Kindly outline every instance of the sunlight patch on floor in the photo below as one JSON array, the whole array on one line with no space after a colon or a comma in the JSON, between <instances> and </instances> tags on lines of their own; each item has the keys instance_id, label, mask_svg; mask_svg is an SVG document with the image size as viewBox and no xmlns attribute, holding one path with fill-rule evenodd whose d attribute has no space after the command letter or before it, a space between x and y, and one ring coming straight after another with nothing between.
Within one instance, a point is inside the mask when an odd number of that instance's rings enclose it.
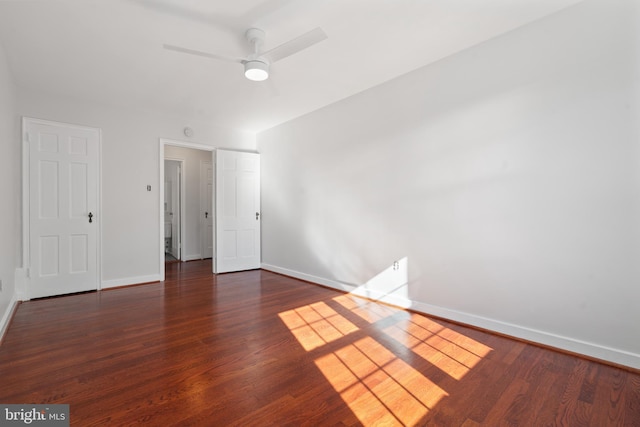
<instances>
[{"instance_id":1,"label":"sunlight patch on floor","mask_svg":"<svg viewBox=\"0 0 640 427\"><path fill-rule=\"evenodd\" d=\"M372 338L366 337L340 349L317 359L316 364L324 375L363 424L393 425L399 422L405 425L413 425L417 422L447 394L446 392Z\"/></svg>"},{"instance_id":2,"label":"sunlight patch on floor","mask_svg":"<svg viewBox=\"0 0 640 427\"><path fill-rule=\"evenodd\" d=\"M363 425L415 425L449 393L404 360L416 361L418 366L434 366L455 380L460 380L490 352L491 348L424 316L363 298L357 295L364 292L366 297L406 297L407 259L403 258L352 293L337 296L326 302L319 302L279 313L280 318L306 351L315 351L315 364ZM393 340L378 341L361 333L370 327L383 332Z\"/></svg>"},{"instance_id":3,"label":"sunlight patch on floor","mask_svg":"<svg viewBox=\"0 0 640 427\"><path fill-rule=\"evenodd\" d=\"M358 328L330 307L325 302L320 302L280 313L279 316L303 347L306 351L310 351L358 330Z\"/></svg>"},{"instance_id":4,"label":"sunlight patch on floor","mask_svg":"<svg viewBox=\"0 0 640 427\"><path fill-rule=\"evenodd\" d=\"M351 340L339 349L319 356L315 361L316 365L353 412L364 425L411 425L420 421L447 393L398 356L371 337L365 337L355 341ZM328 344L359 330L360 329L323 301L280 313L280 318L306 351L317 350ZM399 311L392 308L370 303L363 305L346 295L342 300L342 307L351 307L350 311L370 323L385 319Z\"/></svg>"},{"instance_id":5,"label":"sunlight patch on floor","mask_svg":"<svg viewBox=\"0 0 640 427\"><path fill-rule=\"evenodd\" d=\"M418 314L412 313L410 319L401 321L384 329L387 334L458 381L463 377L493 349L470 338L443 326L436 322Z\"/></svg>"}]
</instances>

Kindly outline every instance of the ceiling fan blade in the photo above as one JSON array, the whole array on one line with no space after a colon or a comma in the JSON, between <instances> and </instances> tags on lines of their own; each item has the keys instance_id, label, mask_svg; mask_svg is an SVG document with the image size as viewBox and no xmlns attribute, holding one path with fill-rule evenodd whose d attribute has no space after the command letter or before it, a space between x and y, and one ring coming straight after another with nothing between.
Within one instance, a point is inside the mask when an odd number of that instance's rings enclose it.
<instances>
[{"instance_id":1,"label":"ceiling fan blade","mask_svg":"<svg viewBox=\"0 0 640 427\"><path fill-rule=\"evenodd\" d=\"M168 50L200 56L209 58L231 62L238 63L244 63L244 58L236 58L204 52L173 45L165 44L164 43L163 47Z\"/></svg>"},{"instance_id":2,"label":"ceiling fan blade","mask_svg":"<svg viewBox=\"0 0 640 427\"><path fill-rule=\"evenodd\" d=\"M314 29L274 48L265 52L261 55L269 60L270 64L294 54L307 48L328 38L327 34L319 27Z\"/></svg>"}]
</instances>

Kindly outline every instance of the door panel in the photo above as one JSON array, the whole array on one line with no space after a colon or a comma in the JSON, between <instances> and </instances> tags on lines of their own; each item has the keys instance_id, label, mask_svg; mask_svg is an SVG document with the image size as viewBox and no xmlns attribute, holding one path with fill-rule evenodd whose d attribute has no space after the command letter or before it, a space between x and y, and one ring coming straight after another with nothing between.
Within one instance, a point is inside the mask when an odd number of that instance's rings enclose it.
<instances>
[{"instance_id":1,"label":"door panel","mask_svg":"<svg viewBox=\"0 0 640 427\"><path fill-rule=\"evenodd\" d=\"M256 249L254 243L257 237L255 231L256 230L249 229L245 230L241 230L238 234L237 238L239 251L238 256L246 258L252 257L256 255Z\"/></svg>"},{"instance_id":2,"label":"door panel","mask_svg":"<svg viewBox=\"0 0 640 427\"><path fill-rule=\"evenodd\" d=\"M70 251L71 255L70 270L71 273L84 273L88 271L88 260L87 256L88 250L88 239L86 235L72 235L70 238Z\"/></svg>"},{"instance_id":3,"label":"door panel","mask_svg":"<svg viewBox=\"0 0 640 427\"><path fill-rule=\"evenodd\" d=\"M99 130L56 123L25 119L25 127L29 149L29 265L30 269L29 298L35 298L98 289L98 229L100 217L98 210L99 143L100 139Z\"/></svg>"},{"instance_id":4,"label":"door panel","mask_svg":"<svg viewBox=\"0 0 640 427\"><path fill-rule=\"evenodd\" d=\"M89 172L87 164L79 163L70 163L70 186L69 191L71 215L72 218L84 218L90 210L87 191L87 182L90 180L88 176Z\"/></svg>"},{"instance_id":5,"label":"door panel","mask_svg":"<svg viewBox=\"0 0 640 427\"><path fill-rule=\"evenodd\" d=\"M35 196L38 198L39 220L50 219L59 219L59 186L58 182L59 172L58 162L54 161L40 160L37 165L39 175L38 180L38 188L35 189L36 193Z\"/></svg>"},{"instance_id":6,"label":"door panel","mask_svg":"<svg viewBox=\"0 0 640 427\"><path fill-rule=\"evenodd\" d=\"M217 150L216 157L216 266L218 273L254 269L260 268L260 163L259 154Z\"/></svg>"},{"instance_id":7,"label":"door panel","mask_svg":"<svg viewBox=\"0 0 640 427\"><path fill-rule=\"evenodd\" d=\"M39 236L39 244L36 249L39 255L38 261L40 262L35 266L39 268L40 277L46 277L57 276L59 273L59 264L60 266L59 257L60 251L59 236L53 235L55 236Z\"/></svg>"}]
</instances>

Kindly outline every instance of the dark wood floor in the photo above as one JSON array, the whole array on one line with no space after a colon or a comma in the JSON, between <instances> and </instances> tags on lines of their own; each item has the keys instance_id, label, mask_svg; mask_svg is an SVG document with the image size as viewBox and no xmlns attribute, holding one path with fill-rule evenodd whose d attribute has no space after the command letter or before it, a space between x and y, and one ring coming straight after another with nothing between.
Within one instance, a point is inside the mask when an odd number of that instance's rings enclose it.
<instances>
[{"instance_id":1,"label":"dark wood floor","mask_svg":"<svg viewBox=\"0 0 640 427\"><path fill-rule=\"evenodd\" d=\"M210 261L168 264L166 282L21 303L0 349L0 403L70 403L72 425L133 425L170 426L324 425L543 426L640 426L640 375L612 367L374 303L264 271L210 275Z\"/></svg>"}]
</instances>

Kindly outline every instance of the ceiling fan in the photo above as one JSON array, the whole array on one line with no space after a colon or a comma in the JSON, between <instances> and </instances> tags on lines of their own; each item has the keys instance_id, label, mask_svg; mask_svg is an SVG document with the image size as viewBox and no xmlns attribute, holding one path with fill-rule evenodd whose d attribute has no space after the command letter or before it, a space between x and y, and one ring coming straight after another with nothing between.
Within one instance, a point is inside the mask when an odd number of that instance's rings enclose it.
<instances>
[{"instance_id":1,"label":"ceiling fan","mask_svg":"<svg viewBox=\"0 0 640 427\"><path fill-rule=\"evenodd\" d=\"M256 28L251 28L246 31L245 38L253 48L253 52L246 57L231 57L195 50L173 45L163 44L164 49L210 58L244 64L245 76L249 79L255 81L262 81L267 79L269 75L269 66L278 61L301 51L315 44L327 39L327 34L320 28L318 27L312 30L267 51L262 51L266 35L263 30Z\"/></svg>"}]
</instances>

